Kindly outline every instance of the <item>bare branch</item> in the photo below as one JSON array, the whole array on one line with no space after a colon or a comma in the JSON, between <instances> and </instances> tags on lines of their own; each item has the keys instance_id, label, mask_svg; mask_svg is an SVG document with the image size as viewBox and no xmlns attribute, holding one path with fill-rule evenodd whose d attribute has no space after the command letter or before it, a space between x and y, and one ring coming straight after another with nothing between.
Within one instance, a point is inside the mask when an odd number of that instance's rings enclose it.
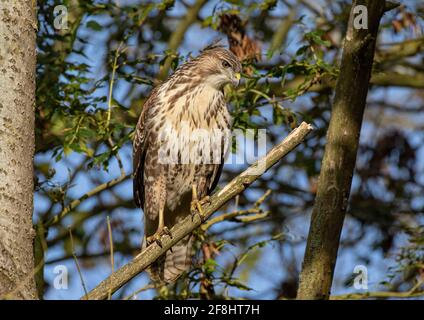
<instances>
[{"instance_id":1,"label":"bare branch","mask_svg":"<svg viewBox=\"0 0 424 320\"><path fill-rule=\"evenodd\" d=\"M224 213L210 220L202 225L201 228L204 231L208 230L212 225L225 221L250 222L262 219L268 216L270 212L264 212L260 207L260 206L270 194L272 190L267 190L262 197L256 201L253 207L245 210L236 210L226 213ZM247 217L242 217L242 216L250 215Z\"/></svg>"},{"instance_id":2,"label":"bare branch","mask_svg":"<svg viewBox=\"0 0 424 320\"><path fill-rule=\"evenodd\" d=\"M86 199L99 193L120 183L130 177L132 175L122 175L115 179L111 180L96 187L85 194L79 198L74 200L57 215L45 223L45 228L49 227L58 222L65 216L69 213L79 205Z\"/></svg>"}]
</instances>

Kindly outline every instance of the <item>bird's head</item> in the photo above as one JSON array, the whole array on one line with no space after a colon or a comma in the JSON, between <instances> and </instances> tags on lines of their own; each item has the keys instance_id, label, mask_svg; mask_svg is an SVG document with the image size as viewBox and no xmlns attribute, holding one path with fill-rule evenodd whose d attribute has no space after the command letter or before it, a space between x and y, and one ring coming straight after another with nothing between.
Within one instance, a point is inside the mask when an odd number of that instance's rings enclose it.
<instances>
[{"instance_id":1,"label":"bird's head","mask_svg":"<svg viewBox=\"0 0 424 320\"><path fill-rule=\"evenodd\" d=\"M220 90L227 84L233 84L234 86L238 86L240 79L240 73L242 69L241 63L235 55L230 51L220 46L216 46L204 49L196 60L199 62L200 69L200 74L204 81L216 88Z\"/></svg>"}]
</instances>

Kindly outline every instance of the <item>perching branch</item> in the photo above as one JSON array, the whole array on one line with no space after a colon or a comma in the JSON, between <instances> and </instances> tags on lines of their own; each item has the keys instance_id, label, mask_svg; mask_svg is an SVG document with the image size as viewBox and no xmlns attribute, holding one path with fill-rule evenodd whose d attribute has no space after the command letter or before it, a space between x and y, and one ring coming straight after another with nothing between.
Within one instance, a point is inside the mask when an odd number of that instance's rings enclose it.
<instances>
[{"instance_id":1,"label":"perching branch","mask_svg":"<svg viewBox=\"0 0 424 320\"><path fill-rule=\"evenodd\" d=\"M109 292L113 293L123 286L133 278L144 270L174 245L202 224L202 222L208 218L231 199L242 192L256 180L266 171L300 144L310 132L312 130L312 126L304 122L300 126L291 132L282 142L267 153L268 154L255 163L242 173L236 177L221 190L212 195L209 203L203 207L204 215L201 220L198 214L192 218L189 214L182 222L175 226L170 230L173 237L163 236L161 240L162 248L154 243L144 250L130 262L113 273L85 296L81 299L107 299Z\"/></svg>"}]
</instances>

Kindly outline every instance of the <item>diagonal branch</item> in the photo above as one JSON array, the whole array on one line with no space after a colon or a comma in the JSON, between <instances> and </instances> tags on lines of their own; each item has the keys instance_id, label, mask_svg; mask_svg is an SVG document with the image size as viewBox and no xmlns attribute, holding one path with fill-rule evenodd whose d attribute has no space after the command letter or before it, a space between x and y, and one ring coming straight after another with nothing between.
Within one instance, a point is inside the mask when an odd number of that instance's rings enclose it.
<instances>
[{"instance_id":1,"label":"diagonal branch","mask_svg":"<svg viewBox=\"0 0 424 320\"><path fill-rule=\"evenodd\" d=\"M202 219L197 215L192 218L191 216L186 217L182 222L174 226L171 230L173 237L163 236L161 240L163 246L161 247L154 243L148 247L130 262L113 273L85 296L81 299L107 299L109 292L113 293L116 291L145 269L179 241L202 224L202 220L206 219L219 209L231 199L242 192L266 171L300 144L310 132L312 130L312 126L304 122L294 130L278 145L272 149L261 159L255 163L242 173L236 177L221 190L211 196L209 204L203 207L204 215Z\"/></svg>"},{"instance_id":2,"label":"diagonal branch","mask_svg":"<svg viewBox=\"0 0 424 320\"><path fill-rule=\"evenodd\" d=\"M57 223L83 202L84 200L118 184L130 177L132 175L128 174L128 175L123 174L117 178L97 186L79 198L74 200L67 206L57 215L52 218L43 225L47 228Z\"/></svg>"},{"instance_id":3,"label":"diagonal branch","mask_svg":"<svg viewBox=\"0 0 424 320\"><path fill-rule=\"evenodd\" d=\"M287 16L283 18L272 38L270 47L269 51L273 53L277 51L278 53L278 51L282 52L289 32L291 28L295 21L297 12L297 6L292 6L294 7L291 7L289 12Z\"/></svg>"}]
</instances>

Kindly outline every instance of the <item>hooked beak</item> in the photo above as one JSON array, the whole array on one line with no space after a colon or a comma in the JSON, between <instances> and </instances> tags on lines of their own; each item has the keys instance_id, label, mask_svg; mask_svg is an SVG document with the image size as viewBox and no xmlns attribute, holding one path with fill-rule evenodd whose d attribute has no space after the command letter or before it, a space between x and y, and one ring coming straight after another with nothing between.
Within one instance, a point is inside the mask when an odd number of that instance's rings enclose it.
<instances>
[{"instance_id":1,"label":"hooked beak","mask_svg":"<svg viewBox=\"0 0 424 320\"><path fill-rule=\"evenodd\" d=\"M238 86L240 81L241 75L240 73L235 73L234 76L233 81L232 81L234 86L236 87Z\"/></svg>"}]
</instances>

